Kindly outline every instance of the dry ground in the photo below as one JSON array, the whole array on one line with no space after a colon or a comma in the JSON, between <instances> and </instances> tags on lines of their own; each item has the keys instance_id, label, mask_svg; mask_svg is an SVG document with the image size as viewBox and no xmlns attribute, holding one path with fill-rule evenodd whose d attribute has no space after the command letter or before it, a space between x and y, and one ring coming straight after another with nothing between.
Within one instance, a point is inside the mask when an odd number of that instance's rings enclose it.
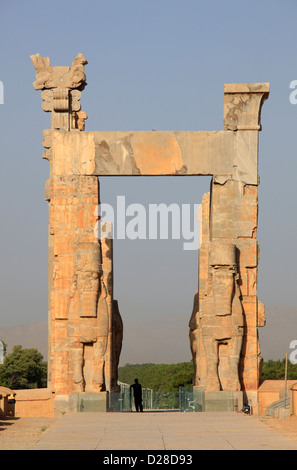
<instances>
[{"instance_id":1,"label":"dry ground","mask_svg":"<svg viewBox=\"0 0 297 470\"><path fill-rule=\"evenodd\" d=\"M25 450L31 446L55 421L58 418L26 418L14 418L0 419L0 450ZM282 419L261 416L260 419L264 424L293 440L297 441L297 416L292 416L288 418Z\"/></svg>"},{"instance_id":2,"label":"dry ground","mask_svg":"<svg viewBox=\"0 0 297 470\"><path fill-rule=\"evenodd\" d=\"M25 450L39 438L41 434L53 424L56 418L23 417L24 418L0 418L0 450Z\"/></svg>"},{"instance_id":3,"label":"dry ground","mask_svg":"<svg viewBox=\"0 0 297 470\"><path fill-rule=\"evenodd\" d=\"M265 416L261 416L260 419L263 423L269 426L275 430L288 437L293 440L297 441L297 416L290 416L289 418L285 418L281 419Z\"/></svg>"}]
</instances>

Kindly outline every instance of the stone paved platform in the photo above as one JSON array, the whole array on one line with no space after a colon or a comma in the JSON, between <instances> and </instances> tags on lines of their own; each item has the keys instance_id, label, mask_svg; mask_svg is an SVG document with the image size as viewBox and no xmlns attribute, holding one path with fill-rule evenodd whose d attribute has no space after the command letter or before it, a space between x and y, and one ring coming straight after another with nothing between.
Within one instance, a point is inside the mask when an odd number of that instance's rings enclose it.
<instances>
[{"instance_id":1,"label":"stone paved platform","mask_svg":"<svg viewBox=\"0 0 297 470\"><path fill-rule=\"evenodd\" d=\"M170 412L116 413L90 413L67 414L57 419L51 427L45 431L29 450L102 450L106 451L117 450L160 450L164 451L181 450L297 450L297 442L289 439L257 420L256 416L250 416L239 413L192 413Z\"/></svg>"}]
</instances>

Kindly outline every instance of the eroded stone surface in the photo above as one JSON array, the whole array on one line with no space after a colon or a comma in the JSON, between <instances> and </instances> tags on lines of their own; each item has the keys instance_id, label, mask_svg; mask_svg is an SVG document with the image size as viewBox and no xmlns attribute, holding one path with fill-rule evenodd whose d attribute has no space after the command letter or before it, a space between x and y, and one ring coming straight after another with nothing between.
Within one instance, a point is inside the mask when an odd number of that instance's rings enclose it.
<instances>
[{"instance_id":1,"label":"eroded stone surface","mask_svg":"<svg viewBox=\"0 0 297 470\"><path fill-rule=\"evenodd\" d=\"M199 252L198 288L195 293L192 314L189 325L190 329L190 341L195 369L194 385L209 391L219 391L256 390L259 383L262 361L259 344L257 328L265 325L265 316L264 305L257 299L258 246L256 238L257 228L257 187L253 186L242 191L234 190L233 185L237 186L237 182L230 182L232 191L229 188L212 182L211 193L205 194L203 198L200 224L202 237ZM236 207L239 202L240 210Z\"/></svg>"},{"instance_id":2,"label":"eroded stone surface","mask_svg":"<svg viewBox=\"0 0 297 470\"><path fill-rule=\"evenodd\" d=\"M202 241L199 251L198 288L195 294L190 326L190 341L195 367L194 385L210 391L256 390L258 386L261 361L257 328L265 324L264 305L257 300L257 276L259 253L257 241L258 213L258 132L261 128L261 108L270 91L267 83L224 85L224 130L211 132L175 131L128 132L120 131L84 131L87 116L80 108L81 91L85 85L84 65L88 62L80 53L70 67L51 67L49 59L36 55L31 57L36 73L35 89L42 90L43 109L51 114L51 128L44 131L43 145L46 149L42 157L49 161L50 176L45 186L45 198L49 203L49 368L51 389L61 395L117 389L117 371L123 336L123 325L117 302L113 299L113 280L112 241L104 237L97 241L94 231L98 217L96 210L99 200L98 176L113 175L212 175L211 191L204 196L202 203Z\"/></svg>"},{"instance_id":3,"label":"eroded stone surface","mask_svg":"<svg viewBox=\"0 0 297 470\"><path fill-rule=\"evenodd\" d=\"M215 182L223 184L230 178L243 184L258 184L257 162L258 148L258 132L254 131L244 132L234 132L216 131L212 132L196 131L148 131L128 132L122 131L68 132L56 131L46 136L50 142L57 173L61 175L76 175L121 176L180 175L214 175Z\"/></svg>"},{"instance_id":4,"label":"eroded stone surface","mask_svg":"<svg viewBox=\"0 0 297 470\"><path fill-rule=\"evenodd\" d=\"M63 129L68 130L72 128L82 130L84 129L84 121L87 117L85 113L80 112L81 108L79 101L81 96L81 92L84 88L86 84L86 77L84 71L84 67L88 62L80 52L75 58L71 67L63 66L57 66L51 67L49 57L40 57L40 54L31 55L31 60L36 71L36 79L33 83L34 90L42 90L41 96L43 101L42 106L43 110L47 112L51 112L51 127L54 129Z\"/></svg>"}]
</instances>

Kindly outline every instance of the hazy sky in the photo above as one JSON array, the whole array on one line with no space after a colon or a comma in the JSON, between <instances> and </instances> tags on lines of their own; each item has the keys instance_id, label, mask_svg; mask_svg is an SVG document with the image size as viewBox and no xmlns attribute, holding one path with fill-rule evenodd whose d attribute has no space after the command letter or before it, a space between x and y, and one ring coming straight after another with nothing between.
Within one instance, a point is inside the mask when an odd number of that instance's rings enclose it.
<instances>
[{"instance_id":1,"label":"hazy sky","mask_svg":"<svg viewBox=\"0 0 297 470\"><path fill-rule=\"evenodd\" d=\"M263 106L262 115L263 130L260 134L259 169L261 181L259 189L259 228L258 237L261 251L258 296L267 305L297 305L297 228L296 205L297 149L296 143L297 106L290 103L290 82L297 79L297 5L295 0L206 1L192 0L161 0L55 1L47 2L1 1L0 35L1 53L0 79L4 86L4 104L0 104L1 162L0 178L1 240L1 326L47 320L47 234L48 204L44 200L44 185L49 173L48 162L42 159L42 130L50 126L50 115L41 109L41 95L31 87L36 75L29 56L37 53L50 57L52 65L70 65L80 51L89 60L85 70L88 84L82 95L81 103L88 116L85 130L221 130L223 123L223 88L225 83L270 82L270 96ZM187 323L191 314L193 296L197 283L197 251L185 251L181 240L163 241L115 241L115 293L125 325L152 316L184 315ZM143 178L101 178L101 201L114 203L117 195L125 195L127 203L182 203L197 204L209 187L210 179L205 177Z\"/></svg>"}]
</instances>

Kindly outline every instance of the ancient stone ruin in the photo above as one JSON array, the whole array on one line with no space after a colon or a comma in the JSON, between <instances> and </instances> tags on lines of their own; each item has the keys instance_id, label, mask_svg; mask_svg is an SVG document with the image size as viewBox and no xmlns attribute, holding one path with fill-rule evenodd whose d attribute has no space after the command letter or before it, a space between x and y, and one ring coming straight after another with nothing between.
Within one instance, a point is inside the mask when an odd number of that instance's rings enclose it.
<instances>
[{"instance_id":1,"label":"ancient stone ruin","mask_svg":"<svg viewBox=\"0 0 297 470\"><path fill-rule=\"evenodd\" d=\"M107 237L95 238L94 229L100 215L96 210L100 199L98 176L185 175L212 175L210 192L204 195L202 202L202 237L199 252L198 279L190 325L190 342L195 368L194 387L207 393L244 393L249 397L257 390L261 371L261 360L257 329L265 324L264 307L257 297L257 277L259 254L257 239L258 211L258 134L261 129L260 117L262 104L269 96L269 83L229 84L224 86L223 131L85 131L86 113L81 110L80 101L81 93L87 83L84 68L88 61L79 53L70 67L51 67L49 59L37 55L30 56L36 71L35 90L41 90L42 108L51 114L51 128L43 131L44 158L49 162L49 177L45 186L45 198L49 203L49 385L56 397L71 397L89 393L98 395L117 390L117 371L123 335L123 326L117 302L113 297L113 240ZM102 230L109 231L113 228L106 223Z\"/></svg>"}]
</instances>

